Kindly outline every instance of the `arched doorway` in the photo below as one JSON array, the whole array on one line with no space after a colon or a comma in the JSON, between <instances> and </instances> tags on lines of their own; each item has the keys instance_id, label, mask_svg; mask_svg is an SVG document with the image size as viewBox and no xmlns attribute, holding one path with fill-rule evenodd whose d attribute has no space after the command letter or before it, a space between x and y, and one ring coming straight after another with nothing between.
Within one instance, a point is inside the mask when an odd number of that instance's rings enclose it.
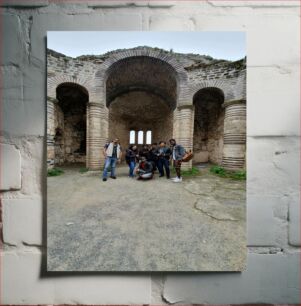
<instances>
[{"instance_id":1,"label":"arched doorway","mask_svg":"<svg viewBox=\"0 0 301 306\"><path fill-rule=\"evenodd\" d=\"M177 77L176 72L172 66L160 59L144 56L136 56L123 59L116 62L108 69L105 85L106 89L106 104L109 110L109 140L118 137L123 148L127 147L133 138L129 137L135 132L135 143L141 146L150 142L158 142L162 140L166 141L173 136L173 112L177 103Z\"/></svg>"},{"instance_id":2,"label":"arched doorway","mask_svg":"<svg viewBox=\"0 0 301 306\"><path fill-rule=\"evenodd\" d=\"M195 93L193 99L193 103L195 108L194 125L193 145L194 157L193 163L210 162L217 164L221 164L223 155L223 141L224 121L225 113L222 105L224 101L224 92L218 88L212 87L204 88Z\"/></svg>"},{"instance_id":3,"label":"arched doorway","mask_svg":"<svg viewBox=\"0 0 301 306\"><path fill-rule=\"evenodd\" d=\"M63 83L56 87L56 97L57 101L55 110L54 123L56 132L54 140L55 150L55 164L72 164L85 165L86 161L86 142L87 134L86 123L87 119L86 112L87 104L89 100L89 95L87 90L83 87L74 83Z\"/></svg>"}]
</instances>

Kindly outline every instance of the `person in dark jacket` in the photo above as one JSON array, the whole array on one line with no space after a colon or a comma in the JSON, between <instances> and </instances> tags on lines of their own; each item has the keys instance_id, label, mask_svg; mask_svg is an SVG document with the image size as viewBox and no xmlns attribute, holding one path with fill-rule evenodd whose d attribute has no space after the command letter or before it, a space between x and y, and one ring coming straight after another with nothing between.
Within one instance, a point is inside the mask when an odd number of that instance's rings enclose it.
<instances>
[{"instance_id":1,"label":"person in dark jacket","mask_svg":"<svg viewBox=\"0 0 301 306\"><path fill-rule=\"evenodd\" d=\"M139 161L139 165L137 169L137 173L138 177L137 179L152 179L153 177L153 166L151 162L146 160L146 158L145 157L141 157Z\"/></svg>"},{"instance_id":2,"label":"person in dark jacket","mask_svg":"<svg viewBox=\"0 0 301 306\"><path fill-rule=\"evenodd\" d=\"M174 166L176 171L177 177L173 179L174 180L172 181L177 183L182 181L181 172L181 166L182 160L185 154L185 150L184 147L178 144L176 144L176 140L174 139L170 139L169 141L171 146L172 152L172 157Z\"/></svg>"},{"instance_id":3,"label":"person in dark jacket","mask_svg":"<svg viewBox=\"0 0 301 306\"><path fill-rule=\"evenodd\" d=\"M165 141L160 141L159 146L158 153L157 151L158 161L158 169L160 174L159 177L163 177L164 175L164 168L165 170L167 179L171 178L170 177L170 172L169 163L170 157L172 153L171 149L167 146Z\"/></svg>"},{"instance_id":4,"label":"person in dark jacket","mask_svg":"<svg viewBox=\"0 0 301 306\"><path fill-rule=\"evenodd\" d=\"M140 151L139 152L139 158L142 159L140 158L145 157L147 159L149 154L149 150L148 145L144 145Z\"/></svg>"},{"instance_id":5,"label":"person in dark jacket","mask_svg":"<svg viewBox=\"0 0 301 306\"><path fill-rule=\"evenodd\" d=\"M153 144L149 146L149 151L148 155L147 160L151 162L153 166L153 171L156 171L158 167L158 158L157 154L158 152L157 143L153 143Z\"/></svg>"},{"instance_id":6,"label":"person in dark jacket","mask_svg":"<svg viewBox=\"0 0 301 306\"><path fill-rule=\"evenodd\" d=\"M130 145L130 147L126 150L126 154L125 158L127 163L129 167L129 177L133 178L135 177L134 173L135 165L136 167L136 162L138 159L138 150L136 145Z\"/></svg>"}]
</instances>

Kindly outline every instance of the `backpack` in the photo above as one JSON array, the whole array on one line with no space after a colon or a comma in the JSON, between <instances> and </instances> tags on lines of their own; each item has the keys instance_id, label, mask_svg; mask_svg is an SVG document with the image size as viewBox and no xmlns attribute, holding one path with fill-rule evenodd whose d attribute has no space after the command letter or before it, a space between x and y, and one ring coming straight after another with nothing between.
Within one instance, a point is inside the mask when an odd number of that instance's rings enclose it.
<instances>
[{"instance_id":1,"label":"backpack","mask_svg":"<svg viewBox=\"0 0 301 306\"><path fill-rule=\"evenodd\" d=\"M187 151L186 150L185 154L182 159L183 162L188 162L193 158L193 154L191 150Z\"/></svg>"}]
</instances>

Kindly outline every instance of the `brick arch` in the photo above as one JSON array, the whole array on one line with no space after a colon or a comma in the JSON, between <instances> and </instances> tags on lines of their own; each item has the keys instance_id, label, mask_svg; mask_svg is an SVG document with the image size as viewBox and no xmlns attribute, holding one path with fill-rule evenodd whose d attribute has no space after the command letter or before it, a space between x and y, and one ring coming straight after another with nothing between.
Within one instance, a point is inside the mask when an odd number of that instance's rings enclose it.
<instances>
[{"instance_id":1,"label":"brick arch","mask_svg":"<svg viewBox=\"0 0 301 306\"><path fill-rule=\"evenodd\" d=\"M208 90L213 91L217 93L221 96L223 101L222 100L222 104L225 100L225 94L223 90L219 87L215 87L209 86L207 87L203 87L197 90L194 94L192 98L193 105L195 102L196 97L197 99L198 94L199 94L204 90Z\"/></svg>"},{"instance_id":2,"label":"brick arch","mask_svg":"<svg viewBox=\"0 0 301 306\"><path fill-rule=\"evenodd\" d=\"M223 92L224 97L224 101L232 100L237 99L242 97L237 97L237 95L234 90L232 85L228 83L230 82L222 79L216 79L214 80L205 80L199 83L191 85L188 90L189 101L193 102L193 99L196 93L205 88L215 88Z\"/></svg>"},{"instance_id":3,"label":"brick arch","mask_svg":"<svg viewBox=\"0 0 301 306\"><path fill-rule=\"evenodd\" d=\"M160 60L170 66L175 73L177 82L177 104L181 104L181 101L185 100L187 86L187 82L188 78L187 73L183 66L178 62L173 54L164 52L163 50L153 50L155 49L144 47L146 48L127 50L112 54L101 66L95 75L95 84L92 93L93 99L100 100L103 104L106 99L106 81L109 74L112 68L117 63L122 60L129 59L135 57L148 57Z\"/></svg>"},{"instance_id":4,"label":"brick arch","mask_svg":"<svg viewBox=\"0 0 301 306\"><path fill-rule=\"evenodd\" d=\"M94 80L81 77L74 78L73 76L60 73L61 74L56 74L56 76L47 78L47 95L48 97L56 99L56 90L58 86L65 83L77 86L81 86L82 87L88 92L90 98L90 96L93 86L93 81Z\"/></svg>"}]
</instances>

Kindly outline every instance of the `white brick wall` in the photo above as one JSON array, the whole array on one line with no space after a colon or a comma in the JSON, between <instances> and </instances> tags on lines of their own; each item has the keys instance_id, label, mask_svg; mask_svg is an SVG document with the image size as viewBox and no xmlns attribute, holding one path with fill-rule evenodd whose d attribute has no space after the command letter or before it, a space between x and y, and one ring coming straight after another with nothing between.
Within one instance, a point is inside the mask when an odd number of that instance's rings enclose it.
<instances>
[{"instance_id":1,"label":"white brick wall","mask_svg":"<svg viewBox=\"0 0 301 306\"><path fill-rule=\"evenodd\" d=\"M10 190L16 190L21 189L21 158L20 151L12 145L8 144L1 144L0 148L1 152L0 158L1 164L1 172L0 170L1 178L1 182L0 189L1 191Z\"/></svg>"},{"instance_id":2,"label":"white brick wall","mask_svg":"<svg viewBox=\"0 0 301 306\"><path fill-rule=\"evenodd\" d=\"M3 60L0 72L4 75L2 108L3 119L1 143L1 188L2 192L4 249L1 253L2 304L58 304L77 303L86 304L167 303L299 303L300 211L299 109L300 93L299 28L299 1L89 1L65 4L55 1L6 0L1 2L4 25ZM46 276L41 265L45 246L42 245L42 218L45 214L45 115L45 42L46 32L51 30L136 30L219 31L242 30L247 32L247 52L248 74L247 78L248 138L247 150L248 190L247 194L248 216L248 269L242 273L202 274L99 274Z\"/></svg>"}]
</instances>

